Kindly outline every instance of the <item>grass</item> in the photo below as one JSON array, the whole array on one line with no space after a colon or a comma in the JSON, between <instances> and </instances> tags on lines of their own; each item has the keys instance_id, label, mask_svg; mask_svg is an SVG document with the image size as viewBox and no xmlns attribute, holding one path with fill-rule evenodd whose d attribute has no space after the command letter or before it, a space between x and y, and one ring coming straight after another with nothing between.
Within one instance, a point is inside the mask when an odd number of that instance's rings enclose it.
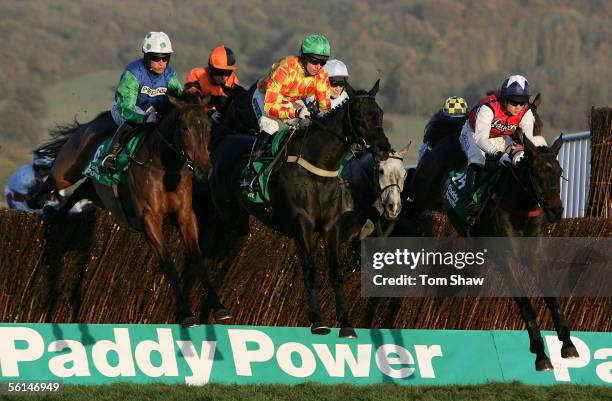
<instances>
[{"instance_id":1,"label":"grass","mask_svg":"<svg viewBox=\"0 0 612 401\"><path fill-rule=\"evenodd\" d=\"M402 386L386 384L365 386L339 385L323 385L310 383L292 386L286 385L231 385L211 384L199 387L183 385L149 384L117 384L102 386L66 386L61 397L49 395L30 395L27 400L51 400L56 399L80 401L95 400L156 400L165 401L218 400L222 401L237 400L269 401L274 400L297 401L349 400L353 401L370 400L380 401L385 400L453 401L474 400L507 401L580 400L612 400L612 389L605 387L569 385L543 386L530 386L519 383L493 383L484 385L431 387L427 386ZM2 395L1 400L23 399L23 397Z\"/></svg>"},{"instance_id":2,"label":"grass","mask_svg":"<svg viewBox=\"0 0 612 401\"><path fill-rule=\"evenodd\" d=\"M394 149L399 150L411 142L407 157L403 160L407 164L416 164L418 160L418 149L422 141L424 128L429 118L421 116L412 116L397 114L385 113L384 118L387 125L385 131Z\"/></svg>"},{"instance_id":3,"label":"grass","mask_svg":"<svg viewBox=\"0 0 612 401\"><path fill-rule=\"evenodd\" d=\"M114 91L122 71L101 71L80 76L70 80L66 80L52 86L46 87L43 92L48 108L46 117L43 121L43 125L46 130L53 128L57 125L72 122L75 117L81 122L85 122L94 118L99 112L110 109L113 99Z\"/></svg>"}]
</instances>

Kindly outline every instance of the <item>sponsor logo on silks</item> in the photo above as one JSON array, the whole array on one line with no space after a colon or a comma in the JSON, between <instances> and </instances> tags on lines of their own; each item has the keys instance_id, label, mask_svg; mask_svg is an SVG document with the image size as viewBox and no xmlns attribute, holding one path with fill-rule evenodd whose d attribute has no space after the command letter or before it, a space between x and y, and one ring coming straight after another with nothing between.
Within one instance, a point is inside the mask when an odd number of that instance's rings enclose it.
<instances>
[{"instance_id":1,"label":"sponsor logo on silks","mask_svg":"<svg viewBox=\"0 0 612 401\"><path fill-rule=\"evenodd\" d=\"M455 174L452 178L453 181L456 185L458 187L456 188L460 190L465 187L466 183L466 174L465 170L461 170L461 171Z\"/></svg>"},{"instance_id":2,"label":"sponsor logo on silks","mask_svg":"<svg viewBox=\"0 0 612 401\"><path fill-rule=\"evenodd\" d=\"M503 124L501 120L502 119L496 119L491 123L491 127L503 132L508 131L515 131L518 126L515 124Z\"/></svg>"},{"instance_id":3,"label":"sponsor logo on silks","mask_svg":"<svg viewBox=\"0 0 612 401\"><path fill-rule=\"evenodd\" d=\"M167 88L165 87L161 87L153 89L145 85L141 89L141 93L147 94L148 95L152 97L163 95L167 92Z\"/></svg>"},{"instance_id":4,"label":"sponsor logo on silks","mask_svg":"<svg viewBox=\"0 0 612 401\"><path fill-rule=\"evenodd\" d=\"M357 329L358 340L338 339L337 334L323 338L311 335L308 328L231 326L201 326L187 330L174 325L13 324L4 322L0 326L0 380L52 380L75 384L101 384L120 381L182 383L199 385L211 382L230 383L277 383L292 384L304 382L365 384L384 383L437 385L485 383L489 381L520 381L530 384L551 384L562 382L602 385L612 385L612 333L578 333L571 337L581 357L569 360L560 358L561 344L553 333L545 332L545 341L555 371L537 373L534 369L534 357L529 351L526 335L523 331L423 330L375 330ZM474 364L474 355L478 355L478 363Z\"/></svg>"},{"instance_id":5,"label":"sponsor logo on silks","mask_svg":"<svg viewBox=\"0 0 612 401\"><path fill-rule=\"evenodd\" d=\"M445 194L445 198L446 198L450 206L454 208L459 200L459 196L452 185L447 185Z\"/></svg>"}]
</instances>

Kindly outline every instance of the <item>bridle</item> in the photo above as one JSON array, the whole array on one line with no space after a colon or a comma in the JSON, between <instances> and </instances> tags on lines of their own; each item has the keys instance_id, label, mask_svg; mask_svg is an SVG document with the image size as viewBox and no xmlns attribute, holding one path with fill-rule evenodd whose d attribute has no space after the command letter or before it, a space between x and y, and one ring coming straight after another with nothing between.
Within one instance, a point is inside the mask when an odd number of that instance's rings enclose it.
<instances>
[{"instance_id":1,"label":"bridle","mask_svg":"<svg viewBox=\"0 0 612 401\"><path fill-rule=\"evenodd\" d=\"M164 144L175 153L183 162L186 165L190 172L194 172L195 168L201 168L201 166L194 161L194 160L185 149L185 146L181 136L178 134L181 130L179 126L180 125L179 118L179 113L177 110L177 115L173 124L175 126L172 143L169 141L162 135L158 125L156 125L154 131Z\"/></svg>"}]
</instances>

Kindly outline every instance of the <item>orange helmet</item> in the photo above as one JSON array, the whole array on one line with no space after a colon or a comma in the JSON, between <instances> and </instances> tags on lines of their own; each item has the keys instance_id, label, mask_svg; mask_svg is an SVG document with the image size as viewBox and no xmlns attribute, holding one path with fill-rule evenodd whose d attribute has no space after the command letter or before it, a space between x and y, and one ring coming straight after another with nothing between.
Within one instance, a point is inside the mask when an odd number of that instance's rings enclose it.
<instances>
[{"instance_id":1,"label":"orange helmet","mask_svg":"<svg viewBox=\"0 0 612 401\"><path fill-rule=\"evenodd\" d=\"M233 52L230 48L220 45L213 50L210 55L209 60L209 66L216 69L225 70L236 70L235 63L235 57Z\"/></svg>"}]
</instances>

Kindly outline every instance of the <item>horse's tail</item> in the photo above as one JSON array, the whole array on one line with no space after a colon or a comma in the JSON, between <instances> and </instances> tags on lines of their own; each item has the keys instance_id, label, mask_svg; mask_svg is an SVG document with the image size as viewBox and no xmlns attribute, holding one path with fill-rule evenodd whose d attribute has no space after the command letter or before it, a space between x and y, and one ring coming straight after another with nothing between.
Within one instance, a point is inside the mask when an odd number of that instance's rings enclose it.
<instances>
[{"instance_id":1,"label":"horse's tail","mask_svg":"<svg viewBox=\"0 0 612 401\"><path fill-rule=\"evenodd\" d=\"M33 153L53 159L55 159L61 148L81 127L89 124L110 111L100 113L100 114L90 121L85 123L79 123L76 119L71 123L58 125L53 129L49 131L50 140L34 150Z\"/></svg>"}]
</instances>

